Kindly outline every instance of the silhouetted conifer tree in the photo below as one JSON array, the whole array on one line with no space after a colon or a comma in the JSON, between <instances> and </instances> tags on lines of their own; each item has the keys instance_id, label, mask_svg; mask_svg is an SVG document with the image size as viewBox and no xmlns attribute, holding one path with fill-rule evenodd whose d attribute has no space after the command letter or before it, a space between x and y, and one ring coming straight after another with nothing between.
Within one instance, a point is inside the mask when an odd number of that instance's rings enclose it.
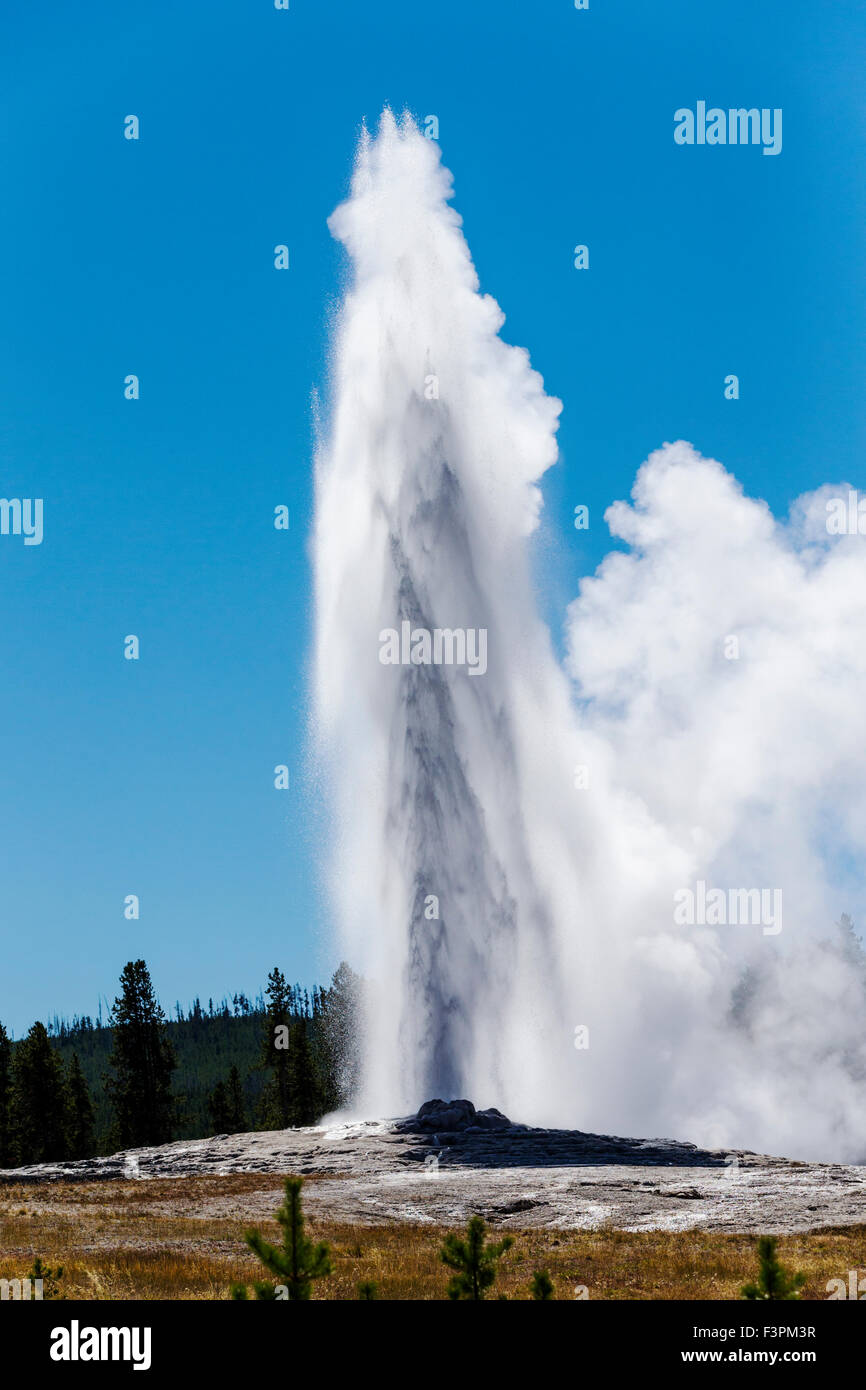
<instances>
[{"instance_id":1,"label":"silhouetted conifer tree","mask_svg":"<svg viewBox=\"0 0 866 1390\"><path fill-rule=\"evenodd\" d=\"M67 1109L68 1157L75 1159L88 1157L93 1153L94 1141L94 1109L89 1090L82 1070L77 1052L73 1052L69 1064L67 1082Z\"/></svg>"},{"instance_id":2,"label":"silhouetted conifer tree","mask_svg":"<svg viewBox=\"0 0 866 1390\"><path fill-rule=\"evenodd\" d=\"M14 1162L11 1107L12 1075L12 1051L11 1042L4 1027L0 1023L0 1168L12 1166Z\"/></svg>"},{"instance_id":3,"label":"silhouetted conifer tree","mask_svg":"<svg viewBox=\"0 0 866 1390\"><path fill-rule=\"evenodd\" d=\"M245 1131L247 1127L246 1110L242 1081L237 1066L233 1065L230 1069L228 1079L226 1084L229 1128L227 1132L238 1133Z\"/></svg>"},{"instance_id":4,"label":"silhouetted conifer tree","mask_svg":"<svg viewBox=\"0 0 866 1390\"><path fill-rule=\"evenodd\" d=\"M36 1022L22 1041L16 1045L13 1056L11 1099L13 1142L16 1160L19 1164L33 1164L64 1159L68 1153L66 1092L62 1060L50 1041L46 1028L41 1022Z\"/></svg>"},{"instance_id":5,"label":"silhouetted conifer tree","mask_svg":"<svg viewBox=\"0 0 866 1390\"><path fill-rule=\"evenodd\" d=\"M292 1125L292 1118L289 1052L292 990L279 968L275 967L268 976L267 1005L261 1051L261 1065L271 1073L263 1092L260 1105L260 1120L264 1128L279 1129Z\"/></svg>"},{"instance_id":6,"label":"silhouetted conifer tree","mask_svg":"<svg viewBox=\"0 0 866 1390\"><path fill-rule=\"evenodd\" d=\"M213 1133L239 1133L246 1130L246 1119L243 1089L238 1068L233 1065L226 1081L219 1081L214 1088L208 1101L208 1109L211 1119Z\"/></svg>"},{"instance_id":7,"label":"silhouetted conifer tree","mask_svg":"<svg viewBox=\"0 0 866 1390\"><path fill-rule=\"evenodd\" d=\"M228 1093L226 1083L221 1080L214 1087L208 1100L208 1110L211 1122L211 1133L216 1134L230 1134Z\"/></svg>"},{"instance_id":8,"label":"silhouetted conifer tree","mask_svg":"<svg viewBox=\"0 0 866 1390\"><path fill-rule=\"evenodd\" d=\"M300 1126L314 1125L323 1113L320 1088L307 1032L308 1023L304 1017L294 1022L290 1029L288 1054L290 1114L290 1124Z\"/></svg>"},{"instance_id":9,"label":"silhouetted conifer tree","mask_svg":"<svg viewBox=\"0 0 866 1390\"><path fill-rule=\"evenodd\" d=\"M127 963L121 974L121 993L116 999L110 1015L114 1046L108 1060L115 1076L106 1078L106 1087L114 1107L116 1140L120 1147L162 1144L171 1140L175 1113L175 1103L171 1093L171 1076L177 1064L172 1046L166 1035L165 1016L157 1000L145 960Z\"/></svg>"}]
</instances>

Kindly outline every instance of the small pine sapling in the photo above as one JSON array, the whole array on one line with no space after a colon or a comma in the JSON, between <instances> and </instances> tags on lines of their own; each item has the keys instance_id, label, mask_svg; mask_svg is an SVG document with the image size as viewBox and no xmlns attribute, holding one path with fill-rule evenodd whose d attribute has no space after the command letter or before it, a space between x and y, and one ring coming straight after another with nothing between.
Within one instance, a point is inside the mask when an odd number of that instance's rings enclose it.
<instances>
[{"instance_id":1,"label":"small pine sapling","mask_svg":"<svg viewBox=\"0 0 866 1390\"><path fill-rule=\"evenodd\" d=\"M758 1242L759 1270L757 1283L748 1283L742 1287L741 1294L743 1299L755 1301L761 1300L786 1301L798 1299L803 1285L806 1281L806 1277L803 1273L789 1274L779 1261L776 1253L777 1243L776 1238L769 1236L761 1236Z\"/></svg>"},{"instance_id":2,"label":"small pine sapling","mask_svg":"<svg viewBox=\"0 0 866 1390\"><path fill-rule=\"evenodd\" d=\"M28 1278L34 1281L41 1280L41 1299L46 1300L62 1300L63 1296L60 1291L59 1282L62 1278L64 1273L64 1266L51 1267L43 1263L41 1257L36 1256L29 1271Z\"/></svg>"},{"instance_id":3,"label":"small pine sapling","mask_svg":"<svg viewBox=\"0 0 866 1390\"><path fill-rule=\"evenodd\" d=\"M547 1271L539 1270L534 1273L530 1286L531 1298L537 1301L552 1301L554 1285Z\"/></svg>"},{"instance_id":4,"label":"small pine sapling","mask_svg":"<svg viewBox=\"0 0 866 1390\"><path fill-rule=\"evenodd\" d=\"M465 1239L453 1234L446 1236L440 1254L442 1262L457 1272L448 1284L448 1297L452 1300L482 1300L494 1282L496 1275L496 1262L515 1243L509 1235L495 1245L485 1244L485 1222L477 1215L470 1218Z\"/></svg>"},{"instance_id":5,"label":"small pine sapling","mask_svg":"<svg viewBox=\"0 0 866 1390\"><path fill-rule=\"evenodd\" d=\"M245 1237L247 1244L286 1291L285 1296L290 1302L311 1300L313 1281L331 1274L333 1270L330 1248L324 1241L314 1245L305 1235L301 1198L302 1178L287 1177L285 1181L285 1201L275 1215L283 1230L283 1243L281 1247L271 1245L255 1230L248 1231ZM256 1282L252 1284L257 1298L270 1300L282 1297L271 1284ZM235 1285L232 1290L232 1298L242 1300L248 1297L246 1287Z\"/></svg>"}]
</instances>

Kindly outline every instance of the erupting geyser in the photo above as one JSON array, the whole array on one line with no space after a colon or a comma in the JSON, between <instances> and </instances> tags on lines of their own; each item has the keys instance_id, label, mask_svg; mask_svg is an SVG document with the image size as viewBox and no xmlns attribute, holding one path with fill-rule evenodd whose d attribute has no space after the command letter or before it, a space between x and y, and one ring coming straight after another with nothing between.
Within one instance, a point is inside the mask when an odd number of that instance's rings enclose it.
<instances>
[{"instance_id":1,"label":"erupting geyser","mask_svg":"<svg viewBox=\"0 0 866 1390\"><path fill-rule=\"evenodd\" d=\"M528 547L542 507L538 481L555 460L559 402L547 395L525 352L500 340L503 313L480 289L436 144L386 111L377 137L362 137L350 195L329 223L351 258L351 276L335 331L329 417L317 458L315 707L317 740L334 795L331 891L346 954L371 982L361 1109L376 1115L408 1114L432 1096L466 1096L525 1121L847 1159L864 1157L864 989L844 951L825 934L843 882L854 909L863 876L832 861L814 829L815 793L768 755L779 730L801 742L820 714L820 675L838 654L822 786L828 799L844 794L849 815L839 830L845 844L866 840L862 788L852 799L850 748L835 750L849 713L859 716L866 662L829 623L812 646L796 615L842 591L863 623L866 574L862 553L804 550L803 532L786 532L717 465L680 443L658 451L639 473L634 508L618 502L607 520L633 551L611 555L571 608L569 674L557 662L533 595ZM784 933L673 921L673 896L699 881L785 892ZM726 634L741 632L747 659L727 663L720 654Z\"/></svg>"},{"instance_id":2,"label":"erupting geyser","mask_svg":"<svg viewBox=\"0 0 866 1390\"><path fill-rule=\"evenodd\" d=\"M379 990L368 1024L367 1104L403 1113L433 1094L505 1097L517 1002L526 1015L523 1066L542 1065L554 974L547 909L532 877L522 816L523 794L515 731L521 692L546 641L532 606L525 543L540 509L535 481L556 458L555 432L560 403L547 397L525 354L497 339L502 316L492 299L482 297L435 146L386 112L377 141L364 138L349 200L330 223L353 257L356 281L345 300L335 364L335 407L330 442L320 461L317 532L319 712L340 772L342 920L356 940L372 944ZM540 969L546 981L547 1003L531 994Z\"/></svg>"}]
</instances>

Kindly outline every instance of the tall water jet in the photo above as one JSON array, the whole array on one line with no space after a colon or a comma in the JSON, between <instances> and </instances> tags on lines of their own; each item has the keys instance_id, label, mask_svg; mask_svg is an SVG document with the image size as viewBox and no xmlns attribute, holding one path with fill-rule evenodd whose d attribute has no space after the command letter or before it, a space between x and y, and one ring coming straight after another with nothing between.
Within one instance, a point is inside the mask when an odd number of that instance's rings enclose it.
<instances>
[{"instance_id":1,"label":"tall water jet","mask_svg":"<svg viewBox=\"0 0 866 1390\"><path fill-rule=\"evenodd\" d=\"M338 775L338 913L347 946L378 982L367 1026L364 1105L382 1113L403 1112L433 1094L477 1096L486 1104L509 1101L507 1079L517 1011L526 1019L522 1066L542 1061L546 1019L531 994L540 969L551 977L549 914L531 872L524 834L512 658L519 649L529 664L544 636L532 606L525 541L536 525L540 500L535 481L555 461L558 402L547 396L525 353L498 339L503 317L493 299L482 296L457 215L448 205L452 187L436 145L386 111L377 138L362 137L349 200L334 213L329 226L351 255L353 274L335 338L331 432L318 457L316 534L317 630L316 686L319 730ZM396 634L399 664L385 664L388 631ZM430 660L419 632L430 634Z\"/></svg>"}]
</instances>

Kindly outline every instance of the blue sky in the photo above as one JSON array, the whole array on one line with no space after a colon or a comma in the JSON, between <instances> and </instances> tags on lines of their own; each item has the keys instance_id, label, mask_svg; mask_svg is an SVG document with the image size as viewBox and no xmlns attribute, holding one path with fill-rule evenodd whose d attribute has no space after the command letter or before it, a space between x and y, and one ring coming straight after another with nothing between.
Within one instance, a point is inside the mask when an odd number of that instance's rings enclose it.
<instances>
[{"instance_id":1,"label":"blue sky","mask_svg":"<svg viewBox=\"0 0 866 1390\"><path fill-rule=\"evenodd\" d=\"M514 4L292 1L288 13L263 0L70 6L53 0L0 19L3 191L0 213L0 496L45 499L43 545L0 535L2 835L0 839L0 1018L20 1034L37 1015L96 1011L128 958L145 956L163 1001L259 989L274 962L309 984L337 964L317 886L325 821L306 767L306 680L309 655L312 392L326 388L327 330L345 267L325 220L346 191L357 130L386 105L439 116L440 142L482 284L506 311L505 339L527 347L549 390L564 400L560 466L549 475L537 573L551 624L610 545L601 512L630 489L637 466L661 442L683 437L724 464L782 515L793 495L829 480L864 485L863 61L866 14L859 4L738 0L708 8L688 0ZM675 146L673 111L696 104L783 108L783 151ZM590 505L591 530L577 533L570 522L577 503ZM275 244L290 245L291 270L273 269ZM125 634L140 636L141 660L123 660ZM273 789L276 763L291 767L291 790ZM574 244L590 246L590 270L573 269ZM273 530L273 508L290 506L291 530ZM123 399L126 374L140 376L140 400ZM123 139L124 116L140 118L140 141ZM740 376L740 400L724 400L726 374ZM127 893L141 897L140 920L123 917Z\"/></svg>"}]
</instances>

